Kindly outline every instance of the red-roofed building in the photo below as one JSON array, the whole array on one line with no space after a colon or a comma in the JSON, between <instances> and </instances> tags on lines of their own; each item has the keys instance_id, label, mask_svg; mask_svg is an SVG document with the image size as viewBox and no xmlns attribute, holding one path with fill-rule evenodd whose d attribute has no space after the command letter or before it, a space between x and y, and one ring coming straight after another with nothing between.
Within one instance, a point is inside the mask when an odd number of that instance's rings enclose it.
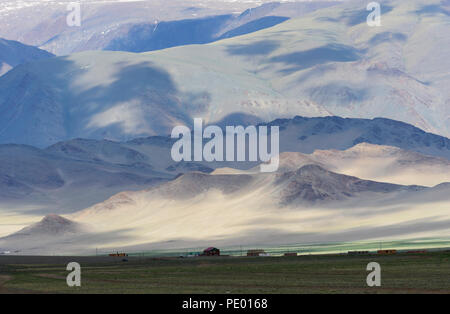
<instances>
[{"instance_id":1,"label":"red-roofed building","mask_svg":"<svg viewBox=\"0 0 450 314\"><path fill-rule=\"evenodd\" d=\"M205 256L220 256L220 250L214 247L208 247L208 248L204 250L202 255Z\"/></svg>"}]
</instances>

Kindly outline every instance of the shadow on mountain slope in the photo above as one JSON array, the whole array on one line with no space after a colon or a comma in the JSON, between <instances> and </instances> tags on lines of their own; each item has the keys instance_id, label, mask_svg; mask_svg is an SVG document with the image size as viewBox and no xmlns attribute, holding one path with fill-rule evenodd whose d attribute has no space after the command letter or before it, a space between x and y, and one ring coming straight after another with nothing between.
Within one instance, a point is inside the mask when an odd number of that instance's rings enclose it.
<instances>
[{"instance_id":1,"label":"shadow on mountain slope","mask_svg":"<svg viewBox=\"0 0 450 314\"><path fill-rule=\"evenodd\" d=\"M330 62L350 62L359 60L363 51L357 49L353 47L339 44L328 44L324 46L303 51L295 52L274 57L268 60L271 62L280 63L290 66L290 67L283 70L283 72L293 72L302 70Z\"/></svg>"},{"instance_id":2,"label":"shadow on mountain slope","mask_svg":"<svg viewBox=\"0 0 450 314\"><path fill-rule=\"evenodd\" d=\"M174 125L184 124L192 125L191 115L205 111L209 106L210 98L209 92L181 92L176 85L168 72L150 62L136 61L131 58L123 58L121 62L117 62L111 67L111 61L117 56L108 54L102 59L80 56L76 61L66 57L51 59L51 62L36 62L9 73L0 79L0 143L7 143L11 142L42 147L60 141L78 137L100 139L125 140L157 134L169 134ZM102 71L90 72L90 67L106 69ZM42 68L48 69L42 76Z\"/></svg>"},{"instance_id":3,"label":"shadow on mountain slope","mask_svg":"<svg viewBox=\"0 0 450 314\"><path fill-rule=\"evenodd\" d=\"M245 45L233 45L227 46L227 52L231 55L247 56L262 55L268 55L280 47L281 43L275 40L261 40L263 41L258 41L251 44Z\"/></svg>"}]
</instances>

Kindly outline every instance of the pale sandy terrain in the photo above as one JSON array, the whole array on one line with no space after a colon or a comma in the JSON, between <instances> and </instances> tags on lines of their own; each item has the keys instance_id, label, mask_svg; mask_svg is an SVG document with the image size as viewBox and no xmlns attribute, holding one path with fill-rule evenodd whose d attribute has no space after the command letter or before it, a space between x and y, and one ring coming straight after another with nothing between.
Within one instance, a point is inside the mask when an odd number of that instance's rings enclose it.
<instances>
[{"instance_id":1,"label":"pale sandy terrain","mask_svg":"<svg viewBox=\"0 0 450 314\"><path fill-rule=\"evenodd\" d=\"M39 215L25 215L11 211L5 208L0 208L0 237L4 237L25 227L41 219L43 217Z\"/></svg>"},{"instance_id":2,"label":"pale sandy terrain","mask_svg":"<svg viewBox=\"0 0 450 314\"><path fill-rule=\"evenodd\" d=\"M405 185L419 185L432 187L444 182L450 182L450 160L443 158L436 158L392 147L361 143L345 151L333 150L317 150L313 154L291 153L281 153L280 170L290 170L298 168L308 163L318 164L328 169L339 173L358 177L363 179Z\"/></svg>"},{"instance_id":3,"label":"pale sandy terrain","mask_svg":"<svg viewBox=\"0 0 450 314\"><path fill-rule=\"evenodd\" d=\"M20 248L20 254L89 254L99 247L105 250L125 249L133 247L143 249L197 247L208 243L222 246L303 243L319 243L339 241L348 241L408 239L431 237L450 238L450 201L448 197L450 187L447 183L432 189L420 188L406 188L393 185L381 185L381 190L376 183L368 183L369 193L348 189L350 177L341 177L342 187L328 186L333 180L325 173L305 172L295 181L290 180L280 182L283 174L245 175L215 175L195 174L183 176L172 182L142 192L123 192L104 202L82 211L65 217L80 227L67 229L59 226L56 233L50 232L49 228L59 224L60 218L50 217L18 234L0 240L0 248L11 250ZM286 191L295 190L311 181L314 196L306 195L286 203ZM354 191L351 197L341 197L340 192ZM340 200L326 201L332 198L340 198ZM357 187L366 182L361 180Z\"/></svg>"}]
</instances>

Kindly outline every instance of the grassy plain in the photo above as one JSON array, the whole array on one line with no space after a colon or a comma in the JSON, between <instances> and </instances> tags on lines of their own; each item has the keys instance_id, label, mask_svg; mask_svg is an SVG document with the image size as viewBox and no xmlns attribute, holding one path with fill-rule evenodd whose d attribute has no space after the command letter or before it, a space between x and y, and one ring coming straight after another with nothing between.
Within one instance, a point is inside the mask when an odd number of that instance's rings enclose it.
<instances>
[{"instance_id":1,"label":"grassy plain","mask_svg":"<svg viewBox=\"0 0 450 314\"><path fill-rule=\"evenodd\" d=\"M450 293L450 252L434 252L423 254L401 254L386 256L309 255L294 257L204 257L182 258L158 258L128 257L127 261L114 257L26 257L0 256L0 293L202 293L253 293L257 294L274 293L434 293ZM65 278L69 272L65 270L67 263L72 261L80 262L82 269L82 287L68 288ZM366 267L369 262L378 262L381 266L382 286L378 288L369 288L366 284Z\"/></svg>"}]
</instances>

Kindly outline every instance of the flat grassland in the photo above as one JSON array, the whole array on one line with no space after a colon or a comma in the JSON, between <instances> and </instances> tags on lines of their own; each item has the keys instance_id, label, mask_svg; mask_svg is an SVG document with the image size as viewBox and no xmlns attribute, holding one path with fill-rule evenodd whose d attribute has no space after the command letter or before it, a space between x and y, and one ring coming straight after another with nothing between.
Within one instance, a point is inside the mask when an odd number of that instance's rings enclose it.
<instances>
[{"instance_id":1,"label":"flat grassland","mask_svg":"<svg viewBox=\"0 0 450 314\"><path fill-rule=\"evenodd\" d=\"M117 257L26 257L0 256L0 293L202 293L251 293L255 294L274 293L450 293L450 252L434 252L421 254L371 255L358 256L336 255L307 255L295 257L205 257L183 258L150 258L128 257L126 261ZM74 261L80 263L82 268L82 287L69 288L66 284L66 264ZM382 287L373 288L367 287L366 278L369 273L366 269L368 262L378 262L381 266Z\"/></svg>"}]
</instances>

